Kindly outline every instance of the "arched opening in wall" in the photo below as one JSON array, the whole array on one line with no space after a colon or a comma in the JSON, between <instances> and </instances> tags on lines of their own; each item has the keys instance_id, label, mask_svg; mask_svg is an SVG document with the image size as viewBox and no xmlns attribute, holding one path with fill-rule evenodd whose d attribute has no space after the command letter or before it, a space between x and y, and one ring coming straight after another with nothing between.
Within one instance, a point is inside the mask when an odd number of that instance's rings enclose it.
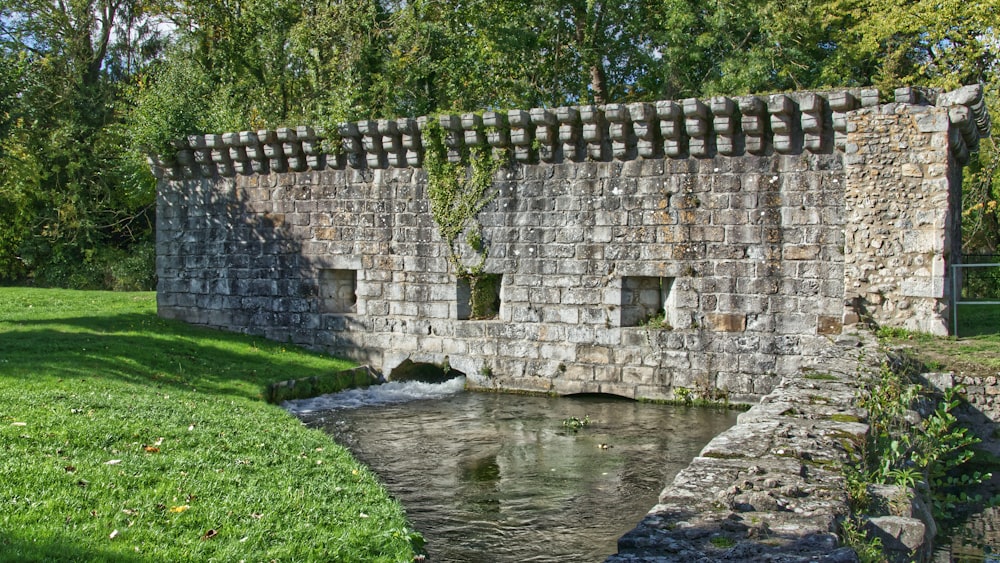
<instances>
[{"instance_id":1,"label":"arched opening in wall","mask_svg":"<svg viewBox=\"0 0 1000 563\"><path fill-rule=\"evenodd\" d=\"M319 271L319 287L320 311L324 313L342 313L347 314L356 312L357 302L357 271L344 269L324 269Z\"/></svg>"},{"instance_id":2,"label":"arched opening in wall","mask_svg":"<svg viewBox=\"0 0 1000 563\"><path fill-rule=\"evenodd\" d=\"M447 365L443 365L425 362L416 362L406 359L389 373L387 379L390 381L418 381L428 383L441 383L459 377L465 376L466 374Z\"/></svg>"},{"instance_id":3,"label":"arched opening in wall","mask_svg":"<svg viewBox=\"0 0 1000 563\"><path fill-rule=\"evenodd\" d=\"M499 314L501 303L502 274L481 273L475 276L459 277L456 289L457 320L482 320L495 319Z\"/></svg>"},{"instance_id":4,"label":"arched opening in wall","mask_svg":"<svg viewBox=\"0 0 1000 563\"><path fill-rule=\"evenodd\" d=\"M672 290L674 278L649 276L626 276L622 278L621 301L621 326L647 326L659 328L670 328L671 310L673 306L673 294Z\"/></svg>"}]
</instances>

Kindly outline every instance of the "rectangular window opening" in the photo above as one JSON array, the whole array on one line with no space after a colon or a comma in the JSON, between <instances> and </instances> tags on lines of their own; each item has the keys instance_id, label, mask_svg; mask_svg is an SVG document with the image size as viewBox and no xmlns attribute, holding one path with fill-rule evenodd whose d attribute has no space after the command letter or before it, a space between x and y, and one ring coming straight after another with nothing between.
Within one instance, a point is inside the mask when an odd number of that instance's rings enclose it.
<instances>
[{"instance_id":1,"label":"rectangular window opening","mask_svg":"<svg viewBox=\"0 0 1000 563\"><path fill-rule=\"evenodd\" d=\"M319 282L320 311L324 313L355 313L357 306L357 271L353 270L331 269L320 270Z\"/></svg>"},{"instance_id":2,"label":"rectangular window opening","mask_svg":"<svg viewBox=\"0 0 1000 563\"><path fill-rule=\"evenodd\" d=\"M671 329L669 310L671 303L671 291L674 278L646 276L627 276L622 278L621 303L621 326L643 326L651 328Z\"/></svg>"},{"instance_id":3,"label":"rectangular window opening","mask_svg":"<svg viewBox=\"0 0 1000 563\"><path fill-rule=\"evenodd\" d=\"M498 318L501 302L502 274L492 274L484 273L479 275L459 278L456 289L457 316L458 320L486 320Z\"/></svg>"}]
</instances>

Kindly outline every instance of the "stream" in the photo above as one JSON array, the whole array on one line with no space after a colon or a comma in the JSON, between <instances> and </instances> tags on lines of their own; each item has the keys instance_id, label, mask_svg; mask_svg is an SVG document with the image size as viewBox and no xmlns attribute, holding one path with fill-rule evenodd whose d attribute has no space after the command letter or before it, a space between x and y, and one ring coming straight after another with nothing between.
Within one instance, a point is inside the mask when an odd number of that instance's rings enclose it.
<instances>
[{"instance_id":1,"label":"stream","mask_svg":"<svg viewBox=\"0 0 1000 563\"><path fill-rule=\"evenodd\" d=\"M404 505L411 523L425 537L428 561L445 562L601 561L617 551L617 539L636 525L657 500L658 494L710 439L736 422L736 411L643 403L607 396L556 397L464 392L464 377L441 384L397 382L305 400L290 401L283 405L310 425L325 430L380 476L390 493Z\"/></svg>"}]
</instances>

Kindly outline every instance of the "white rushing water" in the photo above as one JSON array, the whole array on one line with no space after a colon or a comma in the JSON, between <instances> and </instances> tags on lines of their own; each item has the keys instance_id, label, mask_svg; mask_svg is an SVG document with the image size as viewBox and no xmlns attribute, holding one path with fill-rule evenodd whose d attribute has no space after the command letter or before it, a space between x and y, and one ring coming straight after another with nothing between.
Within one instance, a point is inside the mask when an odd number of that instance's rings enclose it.
<instances>
[{"instance_id":1,"label":"white rushing water","mask_svg":"<svg viewBox=\"0 0 1000 563\"><path fill-rule=\"evenodd\" d=\"M426 383L417 381L397 382L390 382L365 388L351 389L332 394L324 395L313 398L285 401L280 405L294 415L304 415L320 411L350 409L368 406L395 404L424 399L440 399L463 391L466 383L465 377L457 377L442 383Z\"/></svg>"}]
</instances>

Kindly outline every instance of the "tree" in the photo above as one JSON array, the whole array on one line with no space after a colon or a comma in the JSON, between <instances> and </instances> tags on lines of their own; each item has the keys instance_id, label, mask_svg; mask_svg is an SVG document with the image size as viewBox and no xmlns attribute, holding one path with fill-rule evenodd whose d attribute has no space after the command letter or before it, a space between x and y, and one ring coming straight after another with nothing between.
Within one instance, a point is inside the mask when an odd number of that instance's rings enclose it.
<instances>
[{"instance_id":1,"label":"tree","mask_svg":"<svg viewBox=\"0 0 1000 563\"><path fill-rule=\"evenodd\" d=\"M23 79L16 84L17 116L10 122L0 162L2 188L7 204L0 210L6 222L17 226L17 235L6 238L0 249L0 263L11 266L0 273L5 278L31 275L40 283L100 286L108 276L110 264L121 263L120 252L147 236L151 228L152 183L137 162L127 156L116 103L123 73L139 64L139 55L125 61L110 62L122 52L135 53L142 42L135 28L135 14L142 10L136 1L84 0L54 3L37 0L15 0L0 7L1 52L15 54L24 68Z\"/></svg>"}]
</instances>

